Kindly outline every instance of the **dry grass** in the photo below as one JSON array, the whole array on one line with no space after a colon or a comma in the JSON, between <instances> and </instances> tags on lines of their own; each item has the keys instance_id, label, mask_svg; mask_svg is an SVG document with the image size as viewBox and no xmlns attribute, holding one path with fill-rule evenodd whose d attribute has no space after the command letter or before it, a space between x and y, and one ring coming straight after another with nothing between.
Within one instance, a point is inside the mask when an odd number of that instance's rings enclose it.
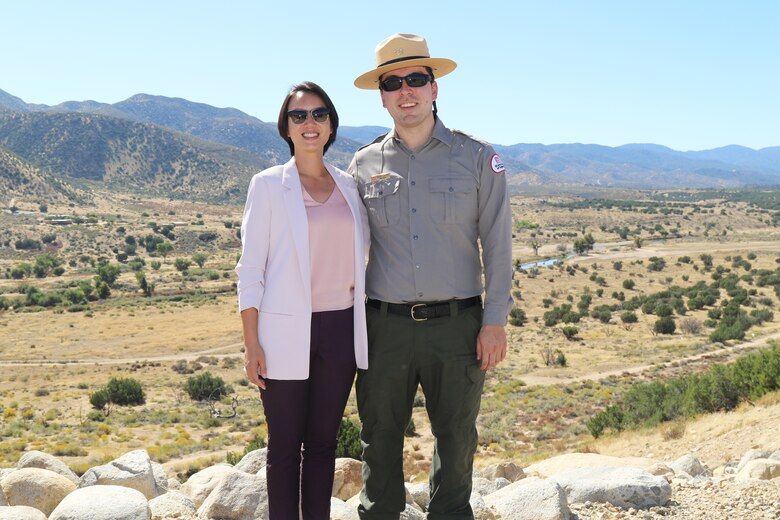
<instances>
[{"instance_id":1,"label":"dry grass","mask_svg":"<svg viewBox=\"0 0 780 520\"><path fill-rule=\"evenodd\" d=\"M240 361L241 332L235 306L233 267L239 247L234 230L223 224L240 220L241 208L144 199L109 193L96 198L95 206L82 208L49 204L49 214L96 215L95 225L56 227L43 222L35 201L18 201L16 205L32 214L0 214L0 274L22 261L31 261L37 253L14 250L14 239L56 232L57 242L50 251L66 260L64 276L24 280L45 290L54 290L72 281L92 278L93 268L77 261L82 255L114 259L112 248L123 246L125 234L141 237L151 232L149 223L184 222L174 230L176 249L158 271L150 268L152 258L139 246L148 280L156 285L156 297L144 299L132 272L124 272L108 301L90 303L85 311L0 312L0 466L14 464L21 450L58 451L75 466L95 463L143 445L181 475L224 458L226 451L237 451L264 427L257 392L244 385ZM623 326L616 311L608 324L587 316L577 323L577 340L568 342L560 331L562 324L545 328L542 315L551 308L568 302L575 308L583 293L592 295L590 307L618 303L612 292L622 292L626 298L713 280L698 255L711 254L715 263L745 275L741 268L732 268L729 258L754 254L753 269L777 269L779 230L767 224L767 214L742 204L687 204L680 214L645 214L620 210L570 209L550 204L568 199L512 198L515 219L537 223L539 228L516 231L514 254L522 263L555 256L584 233L592 233L599 247L585 256L569 259L562 265L515 276L528 322L522 327L508 326L509 352L504 364L488 376L480 423L479 465L506 458L528 461L575 449L614 453L626 446L644 453L631 439L645 434L624 434L624 441L592 441L583 424L591 412L611 401L630 382L696 369L731 357L731 349L712 357L684 360L720 349L707 341L710 328L697 333L652 334L655 317L636 310L638 323ZM181 389L188 375L175 373L171 367L179 360L193 361L206 354L217 363L201 365L233 386L240 401L238 420L211 420L207 406L190 402ZM141 381L147 393L146 406L115 410L106 422L89 421L89 395L113 377L132 377ZM414 409L418 436L407 441L407 469L414 475L425 473L431 438L424 409ZM700 426L691 423L665 426L666 431L651 433L653 445L672 453L691 438L703 438ZM187 277L173 269L173 258L203 251L210 256L203 270L192 267ZM757 291L753 299L757 308L779 304L771 288L742 284ZM748 330L749 340L780 334L780 319ZM617 225L641 230L641 249L609 230ZM540 351L564 352L568 366L545 366ZM17 294L20 281L0 278L0 293L10 298ZM677 229L681 238L658 240L657 224L666 230ZM662 257L667 263L662 272L648 271L649 258ZM218 240L204 244L197 236L204 231L217 232ZM707 309L688 313L686 318L705 322ZM530 245L532 237L542 242L537 257ZM759 406L773 407L779 398L769 396ZM220 275L216 281L202 275L211 269ZM632 290L622 288L624 279L636 282ZM357 414L351 398L346 414ZM688 255L690 263L677 261Z\"/></svg>"}]
</instances>

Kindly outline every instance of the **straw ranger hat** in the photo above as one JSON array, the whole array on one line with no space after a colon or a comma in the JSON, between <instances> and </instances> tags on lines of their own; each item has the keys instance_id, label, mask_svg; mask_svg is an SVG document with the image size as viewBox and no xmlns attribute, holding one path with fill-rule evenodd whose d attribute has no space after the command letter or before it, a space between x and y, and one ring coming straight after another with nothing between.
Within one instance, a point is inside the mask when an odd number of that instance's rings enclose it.
<instances>
[{"instance_id":1,"label":"straw ranger hat","mask_svg":"<svg viewBox=\"0 0 780 520\"><path fill-rule=\"evenodd\" d=\"M431 58L426 41L423 37L412 34L396 33L379 43L375 49L376 68L358 77L354 82L355 87L368 90L379 89L379 77L387 72L402 68L416 66L426 66L432 69L437 79L453 71L457 65L454 61L444 58Z\"/></svg>"}]
</instances>

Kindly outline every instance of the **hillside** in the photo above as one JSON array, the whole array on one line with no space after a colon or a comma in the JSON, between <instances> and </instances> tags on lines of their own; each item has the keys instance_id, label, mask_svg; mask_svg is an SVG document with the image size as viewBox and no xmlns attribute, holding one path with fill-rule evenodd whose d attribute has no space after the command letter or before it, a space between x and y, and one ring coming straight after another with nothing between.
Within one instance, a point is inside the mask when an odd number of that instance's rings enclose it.
<instances>
[{"instance_id":1,"label":"hillside","mask_svg":"<svg viewBox=\"0 0 780 520\"><path fill-rule=\"evenodd\" d=\"M0 200L13 196L50 201L74 201L84 197L67 184L36 168L24 160L5 149L0 147Z\"/></svg>"},{"instance_id":2,"label":"hillside","mask_svg":"<svg viewBox=\"0 0 780 520\"><path fill-rule=\"evenodd\" d=\"M289 157L288 147L278 135L275 122L265 122L234 108L220 108L179 98L139 94L114 104L91 101L68 101L52 106L25 103L22 99L0 90L0 114L18 121L19 113L36 120L35 136L48 132L46 142L64 141L71 145L37 150L34 158L13 143L4 146L40 167L66 168L62 175L89 178L127 189L155 189L157 193L178 197L207 196L194 186L213 183L216 162L220 164L219 170L234 173L244 168L285 162ZM780 185L780 146L757 150L735 145L709 150L684 152L653 144L630 144L617 147L575 143L546 145L534 144L495 145L503 160L512 184L519 190L532 188L550 191L582 187L648 189L701 188L730 188ZM107 118L126 121L128 128L146 128L146 149L157 149L146 165L130 139L107 137L114 160L105 162L105 146L97 146L98 156L72 155L78 147L90 147L103 140ZM326 158L338 167L347 168L355 149L388 130L378 126L349 127L342 124L338 137ZM222 179L213 197L233 197L245 189L246 181L237 186ZM187 145L205 152L200 158L176 157ZM183 139L178 132L203 140L196 144L171 146L171 142ZM225 145L243 150L246 154L231 160L225 159ZM141 170L145 178L116 182L116 173L137 177ZM82 117L68 120L44 118L68 115ZM156 144L147 139L161 137L163 142ZM173 130L178 134L165 133L162 128ZM78 120L78 131L70 122ZM133 127L130 122L147 126ZM53 124L47 131L44 126L48 123ZM86 170L75 175L83 166Z\"/></svg>"},{"instance_id":3,"label":"hillside","mask_svg":"<svg viewBox=\"0 0 780 520\"><path fill-rule=\"evenodd\" d=\"M114 188L173 196L215 199L241 197L252 174L268 166L270 162L240 149L200 139L154 125L137 123L124 119L81 113L14 112L0 115L0 145L37 167L51 172L58 178L98 182Z\"/></svg>"}]
</instances>

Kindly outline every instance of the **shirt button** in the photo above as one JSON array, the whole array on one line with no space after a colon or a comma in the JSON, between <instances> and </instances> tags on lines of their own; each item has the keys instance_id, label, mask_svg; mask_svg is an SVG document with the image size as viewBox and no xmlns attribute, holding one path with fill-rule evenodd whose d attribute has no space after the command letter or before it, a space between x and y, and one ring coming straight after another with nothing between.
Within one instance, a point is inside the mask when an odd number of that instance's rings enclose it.
<instances>
[{"instance_id":1,"label":"shirt button","mask_svg":"<svg viewBox=\"0 0 780 520\"><path fill-rule=\"evenodd\" d=\"M413 238L414 240L418 240L418 235L414 235Z\"/></svg>"},{"instance_id":2,"label":"shirt button","mask_svg":"<svg viewBox=\"0 0 780 520\"><path fill-rule=\"evenodd\" d=\"M411 185L414 186L416 185L416 182L415 181L411 181Z\"/></svg>"},{"instance_id":3,"label":"shirt button","mask_svg":"<svg viewBox=\"0 0 780 520\"><path fill-rule=\"evenodd\" d=\"M414 160L415 160L416 156L415 158L415 155L411 155L411 159Z\"/></svg>"},{"instance_id":4,"label":"shirt button","mask_svg":"<svg viewBox=\"0 0 780 520\"><path fill-rule=\"evenodd\" d=\"M418 293L418 297L422 297L424 293L420 292Z\"/></svg>"},{"instance_id":5,"label":"shirt button","mask_svg":"<svg viewBox=\"0 0 780 520\"><path fill-rule=\"evenodd\" d=\"M383 191L380 190L378 193L380 194L378 195L383 195ZM452 191L452 189L449 190Z\"/></svg>"},{"instance_id":6,"label":"shirt button","mask_svg":"<svg viewBox=\"0 0 780 520\"><path fill-rule=\"evenodd\" d=\"M450 187L449 190L449 192L453 192L454 191L453 187ZM381 192L380 193L381 195Z\"/></svg>"},{"instance_id":7,"label":"shirt button","mask_svg":"<svg viewBox=\"0 0 780 520\"><path fill-rule=\"evenodd\" d=\"M414 267L416 267L416 269L420 269L420 265L418 264Z\"/></svg>"},{"instance_id":8,"label":"shirt button","mask_svg":"<svg viewBox=\"0 0 780 520\"><path fill-rule=\"evenodd\" d=\"M416 211L416 208L412 208L411 211L412 213L416 213L417 209Z\"/></svg>"}]
</instances>

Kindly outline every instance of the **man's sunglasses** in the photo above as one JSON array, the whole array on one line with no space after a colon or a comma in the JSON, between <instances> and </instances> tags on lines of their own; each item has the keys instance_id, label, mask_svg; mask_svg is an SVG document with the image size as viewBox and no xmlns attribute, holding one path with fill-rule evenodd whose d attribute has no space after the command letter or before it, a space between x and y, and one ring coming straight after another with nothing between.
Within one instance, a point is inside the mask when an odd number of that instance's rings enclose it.
<instances>
[{"instance_id":1,"label":"man's sunglasses","mask_svg":"<svg viewBox=\"0 0 780 520\"><path fill-rule=\"evenodd\" d=\"M325 107L321 107L310 110L291 110L287 111L287 115L294 124L303 124L307 119L309 114L316 123L323 123L328 120L330 110Z\"/></svg>"},{"instance_id":2,"label":"man's sunglasses","mask_svg":"<svg viewBox=\"0 0 780 520\"><path fill-rule=\"evenodd\" d=\"M433 80L432 76L424 73L412 73L404 77L394 76L389 76L380 82L380 89L387 92L398 91L401 87L404 80L408 86L414 88L418 88L427 84Z\"/></svg>"}]
</instances>

